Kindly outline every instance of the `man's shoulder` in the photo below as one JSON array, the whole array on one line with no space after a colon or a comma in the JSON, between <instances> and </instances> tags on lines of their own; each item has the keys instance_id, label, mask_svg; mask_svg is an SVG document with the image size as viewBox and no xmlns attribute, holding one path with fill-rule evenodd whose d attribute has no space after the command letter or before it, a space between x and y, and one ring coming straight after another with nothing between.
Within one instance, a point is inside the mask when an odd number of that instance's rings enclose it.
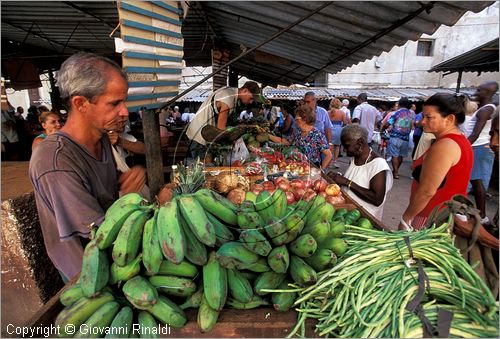
<instances>
[{"instance_id":1,"label":"man's shoulder","mask_svg":"<svg viewBox=\"0 0 500 339\"><path fill-rule=\"evenodd\" d=\"M324 108L320 106L316 106L316 114L319 115L324 116L328 116L328 112Z\"/></svg>"},{"instance_id":2,"label":"man's shoulder","mask_svg":"<svg viewBox=\"0 0 500 339\"><path fill-rule=\"evenodd\" d=\"M76 163L78 160L74 153L74 146L69 139L64 136L56 134L54 134L47 137L44 141L39 144L33 153L30 160L29 169L31 176L39 177L48 172L59 171L65 171L72 170L73 166L71 164Z\"/></svg>"},{"instance_id":3,"label":"man's shoulder","mask_svg":"<svg viewBox=\"0 0 500 339\"><path fill-rule=\"evenodd\" d=\"M495 109L495 105L491 103L490 103L481 107L477 110L476 115L480 114L482 115L487 114L491 114L493 113Z\"/></svg>"},{"instance_id":4,"label":"man's shoulder","mask_svg":"<svg viewBox=\"0 0 500 339\"><path fill-rule=\"evenodd\" d=\"M238 94L238 88L228 87L224 87L219 89L214 92L215 97L218 99L230 96L233 96Z\"/></svg>"}]
</instances>

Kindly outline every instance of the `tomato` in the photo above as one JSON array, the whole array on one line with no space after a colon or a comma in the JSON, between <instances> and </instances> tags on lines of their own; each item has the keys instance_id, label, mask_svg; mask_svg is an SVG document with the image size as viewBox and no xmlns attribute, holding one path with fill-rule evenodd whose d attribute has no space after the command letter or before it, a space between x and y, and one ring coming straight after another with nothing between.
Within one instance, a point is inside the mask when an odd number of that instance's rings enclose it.
<instances>
[{"instance_id":1,"label":"tomato","mask_svg":"<svg viewBox=\"0 0 500 339\"><path fill-rule=\"evenodd\" d=\"M271 181L264 181L262 185L265 191L266 190L270 191L272 190L274 191L275 190L275 186L273 182Z\"/></svg>"},{"instance_id":2,"label":"tomato","mask_svg":"<svg viewBox=\"0 0 500 339\"><path fill-rule=\"evenodd\" d=\"M276 187L284 191L286 191L290 188L290 184L289 183L284 181L281 181L276 184Z\"/></svg>"},{"instance_id":3,"label":"tomato","mask_svg":"<svg viewBox=\"0 0 500 339\"><path fill-rule=\"evenodd\" d=\"M258 184L254 184L251 190L255 195L259 195L257 194L264 190L264 187L262 185Z\"/></svg>"},{"instance_id":4,"label":"tomato","mask_svg":"<svg viewBox=\"0 0 500 339\"><path fill-rule=\"evenodd\" d=\"M296 200L295 199L294 193L290 192L291 191L287 191L285 192L287 199L287 204L291 204L295 203Z\"/></svg>"},{"instance_id":5,"label":"tomato","mask_svg":"<svg viewBox=\"0 0 500 339\"><path fill-rule=\"evenodd\" d=\"M308 189L305 193L303 198L305 201L309 201L313 199L315 196L316 198L317 193L313 190L312 189Z\"/></svg>"},{"instance_id":6,"label":"tomato","mask_svg":"<svg viewBox=\"0 0 500 339\"><path fill-rule=\"evenodd\" d=\"M304 188L298 188L294 190L293 193L296 201L302 200L303 199L306 192Z\"/></svg>"},{"instance_id":7,"label":"tomato","mask_svg":"<svg viewBox=\"0 0 500 339\"><path fill-rule=\"evenodd\" d=\"M329 184L325 189L325 193L326 191L327 195L335 196L339 195L340 191L340 189L339 185L335 184Z\"/></svg>"},{"instance_id":8,"label":"tomato","mask_svg":"<svg viewBox=\"0 0 500 339\"><path fill-rule=\"evenodd\" d=\"M319 190L318 195L322 196L326 198L327 196L326 192L324 191L320 191Z\"/></svg>"},{"instance_id":9,"label":"tomato","mask_svg":"<svg viewBox=\"0 0 500 339\"><path fill-rule=\"evenodd\" d=\"M306 188L304 182L302 180L298 179L295 179L290 182L290 186L294 189L304 189Z\"/></svg>"},{"instance_id":10,"label":"tomato","mask_svg":"<svg viewBox=\"0 0 500 339\"><path fill-rule=\"evenodd\" d=\"M326 201L331 204L334 205L343 204L345 201L343 197L341 196L337 196L329 195L326 197Z\"/></svg>"},{"instance_id":11,"label":"tomato","mask_svg":"<svg viewBox=\"0 0 500 339\"><path fill-rule=\"evenodd\" d=\"M313 180L308 178L309 179L303 180L304 184L304 187L307 189L312 188L314 184L314 181Z\"/></svg>"},{"instance_id":12,"label":"tomato","mask_svg":"<svg viewBox=\"0 0 500 339\"><path fill-rule=\"evenodd\" d=\"M289 183L289 180L287 178L280 176L281 177L277 177L274 181L275 185L277 185L281 182L284 182Z\"/></svg>"},{"instance_id":13,"label":"tomato","mask_svg":"<svg viewBox=\"0 0 500 339\"><path fill-rule=\"evenodd\" d=\"M318 179L314 181L313 185L313 189L318 192L320 192L325 191L325 190L328 185L327 181L323 179Z\"/></svg>"}]
</instances>

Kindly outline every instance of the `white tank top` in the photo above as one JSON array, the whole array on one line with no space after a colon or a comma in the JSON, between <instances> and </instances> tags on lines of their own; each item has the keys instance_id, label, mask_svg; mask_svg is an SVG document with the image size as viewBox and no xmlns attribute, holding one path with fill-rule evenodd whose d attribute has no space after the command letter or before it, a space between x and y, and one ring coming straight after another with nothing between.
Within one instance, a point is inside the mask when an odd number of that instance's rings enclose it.
<instances>
[{"instance_id":1,"label":"white tank top","mask_svg":"<svg viewBox=\"0 0 500 339\"><path fill-rule=\"evenodd\" d=\"M471 146L478 146L483 145L489 143L490 139L489 133L491 128L491 118L485 124L478 137L476 141ZM490 106L494 109L497 107L493 104L487 104L479 109L472 115L470 119L466 119L464 123L464 131L466 136L469 137L471 133L472 133L477 121L477 114L480 109Z\"/></svg>"}]
</instances>

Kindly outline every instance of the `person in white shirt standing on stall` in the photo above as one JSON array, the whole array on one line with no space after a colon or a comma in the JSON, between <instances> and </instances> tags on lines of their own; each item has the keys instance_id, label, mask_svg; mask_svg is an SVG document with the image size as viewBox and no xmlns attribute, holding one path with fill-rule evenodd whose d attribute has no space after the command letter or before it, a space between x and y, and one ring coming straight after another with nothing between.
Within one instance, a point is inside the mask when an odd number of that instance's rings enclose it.
<instances>
[{"instance_id":1,"label":"person in white shirt standing on stall","mask_svg":"<svg viewBox=\"0 0 500 339\"><path fill-rule=\"evenodd\" d=\"M377 115L379 114L378 110L367 102L367 93L362 93L358 95L357 100L358 104L355 108L352 115L352 123L358 123L362 126L365 127L368 132L368 137L367 141L370 146L373 134L373 133L377 119Z\"/></svg>"},{"instance_id":2,"label":"person in white shirt standing on stall","mask_svg":"<svg viewBox=\"0 0 500 339\"><path fill-rule=\"evenodd\" d=\"M187 129L186 134L189 139L193 140L202 145L206 145L206 141L201 134L202 128L207 125L215 126L222 130L226 130L229 114L235 114L234 109L238 100L240 100L242 104L247 105L253 102L264 103L264 99L261 95L261 90L258 84L252 81L248 81L240 88L223 87L217 90L205 100L198 110L194 118Z\"/></svg>"}]
</instances>

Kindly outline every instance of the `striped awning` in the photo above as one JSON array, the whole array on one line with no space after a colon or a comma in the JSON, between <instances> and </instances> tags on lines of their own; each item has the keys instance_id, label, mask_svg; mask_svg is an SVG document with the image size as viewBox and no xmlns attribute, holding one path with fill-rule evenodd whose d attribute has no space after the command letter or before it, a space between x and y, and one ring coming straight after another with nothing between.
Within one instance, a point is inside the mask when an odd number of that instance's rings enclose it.
<instances>
[{"instance_id":1,"label":"striped awning","mask_svg":"<svg viewBox=\"0 0 500 339\"><path fill-rule=\"evenodd\" d=\"M121 39L115 38L116 51L122 54L122 61L123 69L127 73L129 81L129 88L127 104L129 111L137 111L142 108L149 109L159 108L171 98L177 95L184 65L183 60L183 38L181 32L181 20L182 12L177 1L137 1L130 0L117 2L120 27Z\"/></svg>"}]
</instances>

